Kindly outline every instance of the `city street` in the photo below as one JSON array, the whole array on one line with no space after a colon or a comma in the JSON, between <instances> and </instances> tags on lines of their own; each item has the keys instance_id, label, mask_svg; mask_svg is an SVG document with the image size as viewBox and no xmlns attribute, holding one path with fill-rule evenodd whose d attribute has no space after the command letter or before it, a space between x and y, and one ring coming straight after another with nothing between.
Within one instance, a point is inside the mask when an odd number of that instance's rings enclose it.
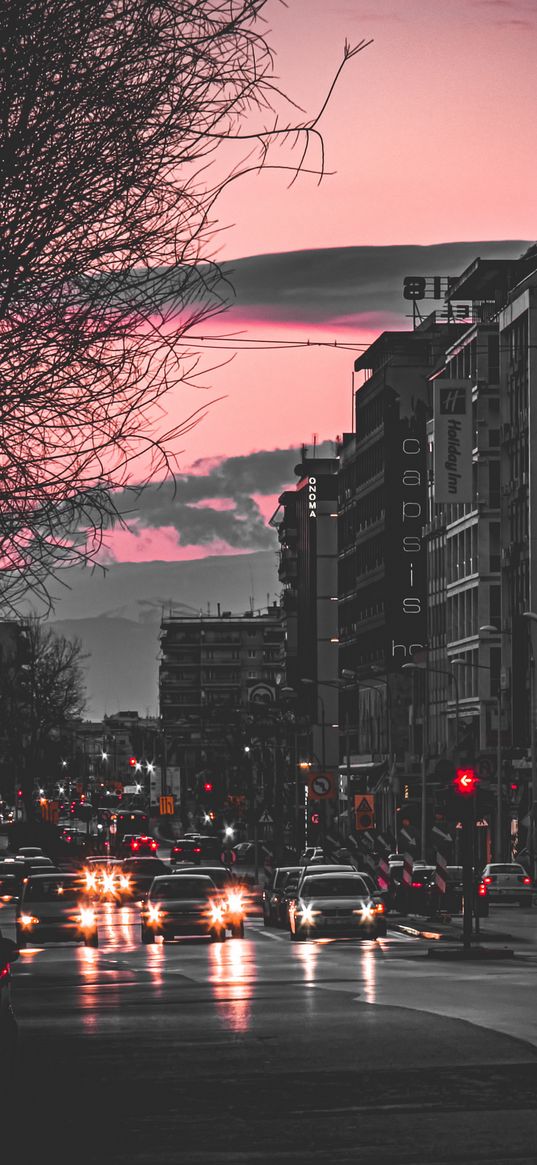
<instances>
[{"instance_id":1,"label":"city street","mask_svg":"<svg viewBox=\"0 0 537 1165\"><path fill-rule=\"evenodd\" d=\"M21 1162L39 1145L40 1158L110 1162L320 1162L351 1163L396 1162L405 1165L536 1162L537 1024L534 1005L537 958L534 915L507 908L493 909L487 928L514 935L515 960L480 964L440 963L427 957L428 943L393 931L375 944L341 940L293 944L284 931L266 930L258 918L247 923L245 940L228 940L224 945L192 940L142 947L136 908L101 908L98 950L70 946L27 947L13 969L14 1001L21 1033L18 1099L9 1123ZM5 906L0 913L2 932L12 936L13 909Z\"/></svg>"}]
</instances>

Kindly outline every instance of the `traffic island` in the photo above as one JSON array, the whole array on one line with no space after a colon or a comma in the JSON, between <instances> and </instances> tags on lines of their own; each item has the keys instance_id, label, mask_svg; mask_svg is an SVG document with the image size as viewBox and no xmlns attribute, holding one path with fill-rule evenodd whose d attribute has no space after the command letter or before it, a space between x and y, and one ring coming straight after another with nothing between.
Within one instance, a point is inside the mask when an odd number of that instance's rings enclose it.
<instances>
[{"instance_id":1,"label":"traffic island","mask_svg":"<svg viewBox=\"0 0 537 1165\"><path fill-rule=\"evenodd\" d=\"M483 947L474 945L469 947L449 945L444 942L428 948L428 957L449 961L469 961L498 960L514 958L514 949L507 947Z\"/></svg>"}]
</instances>

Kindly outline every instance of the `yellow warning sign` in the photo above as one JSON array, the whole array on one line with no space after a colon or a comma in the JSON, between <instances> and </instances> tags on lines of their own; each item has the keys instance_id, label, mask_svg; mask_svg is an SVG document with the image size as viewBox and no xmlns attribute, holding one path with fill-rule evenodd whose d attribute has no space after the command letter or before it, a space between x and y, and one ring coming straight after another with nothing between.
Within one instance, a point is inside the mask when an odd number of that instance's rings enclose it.
<instances>
[{"instance_id":1,"label":"yellow warning sign","mask_svg":"<svg viewBox=\"0 0 537 1165\"><path fill-rule=\"evenodd\" d=\"M354 806L355 828L356 832L367 830L373 827L375 822L374 809L375 798L373 794L360 794L354 796Z\"/></svg>"},{"instance_id":2,"label":"yellow warning sign","mask_svg":"<svg viewBox=\"0 0 537 1165\"><path fill-rule=\"evenodd\" d=\"M173 795L164 795L159 798L160 807L159 809L160 815L173 815L175 810L174 803L174 799Z\"/></svg>"}]
</instances>

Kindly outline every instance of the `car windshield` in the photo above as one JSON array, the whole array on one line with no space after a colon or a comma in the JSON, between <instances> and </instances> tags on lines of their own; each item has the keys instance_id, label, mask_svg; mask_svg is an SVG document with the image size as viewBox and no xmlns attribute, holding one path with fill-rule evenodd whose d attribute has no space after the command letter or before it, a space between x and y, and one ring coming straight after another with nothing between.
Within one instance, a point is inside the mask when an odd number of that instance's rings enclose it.
<instances>
[{"instance_id":1,"label":"car windshield","mask_svg":"<svg viewBox=\"0 0 537 1165\"><path fill-rule=\"evenodd\" d=\"M46 902L71 900L80 898L82 891L78 878L71 880L55 878L40 878L38 879L30 879L25 889L24 902Z\"/></svg>"},{"instance_id":2,"label":"car windshield","mask_svg":"<svg viewBox=\"0 0 537 1165\"><path fill-rule=\"evenodd\" d=\"M205 898L213 892L215 888L209 878L199 878L180 876L176 876L160 881L151 888L150 896L153 900L162 898L166 900L175 900Z\"/></svg>"},{"instance_id":3,"label":"car windshield","mask_svg":"<svg viewBox=\"0 0 537 1165\"><path fill-rule=\"evenodd\" d=\"M306 898L321 897L345 897L368 896L368 890L361 877L330 876L321 878L306 878L303 884L302 897Z\"/></svg>"}]
</instances>

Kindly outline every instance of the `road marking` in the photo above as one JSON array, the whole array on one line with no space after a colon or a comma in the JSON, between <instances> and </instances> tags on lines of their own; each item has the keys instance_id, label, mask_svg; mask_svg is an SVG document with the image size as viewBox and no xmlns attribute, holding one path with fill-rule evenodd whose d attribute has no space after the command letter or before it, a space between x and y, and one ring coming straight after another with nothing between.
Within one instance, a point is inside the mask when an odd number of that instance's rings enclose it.
<instances>
[{"instance_id":1,"label":"road marking","mask_svg":"<svg viewBox=\"0 0 537 1165\"><path fill-rule=\"evenodd\" d=\"M278 941L283 941L285 936L283 934L273 933L269 929L264 928L258 932L265 937Z\"/></svg>"}]
</instances>

